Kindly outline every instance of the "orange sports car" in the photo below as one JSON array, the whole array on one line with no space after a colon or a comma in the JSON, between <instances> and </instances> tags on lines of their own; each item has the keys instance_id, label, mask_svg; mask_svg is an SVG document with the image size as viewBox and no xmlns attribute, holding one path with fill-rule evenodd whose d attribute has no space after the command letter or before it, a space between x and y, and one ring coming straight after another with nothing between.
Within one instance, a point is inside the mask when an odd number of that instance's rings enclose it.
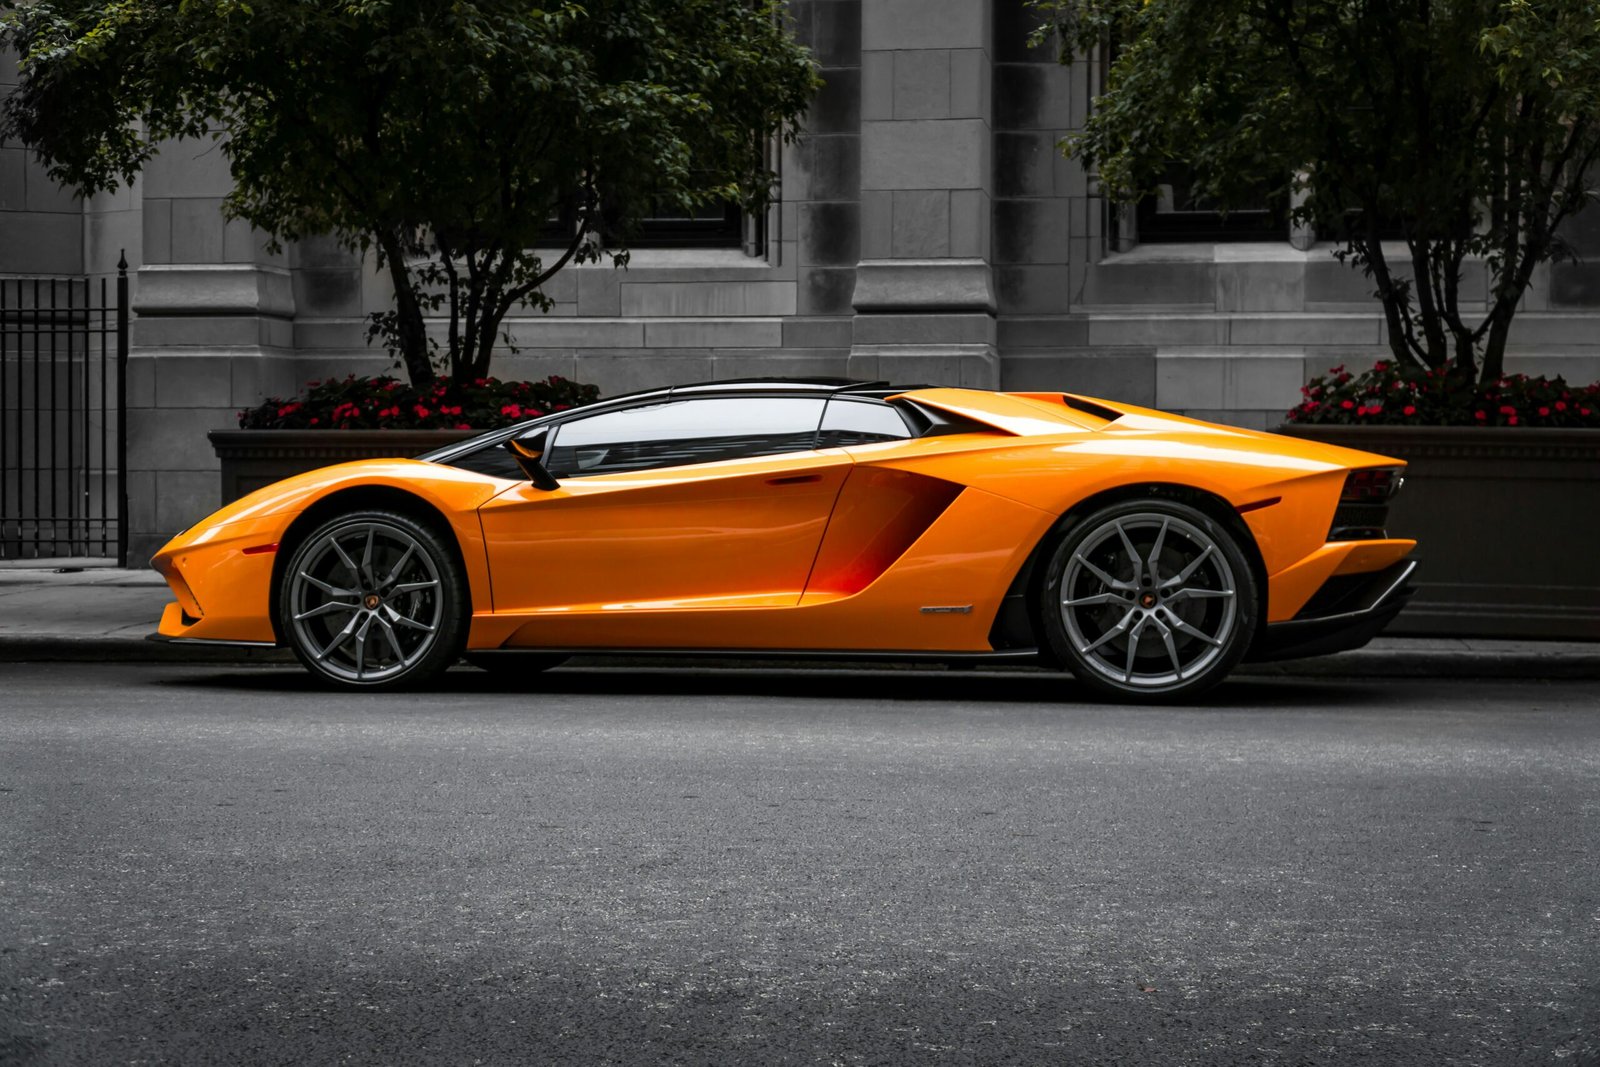
<instances>
[{"instance_id":1,"label":"orange sports car","mask_svg":"<svg viewBox=\"0 0 1600 1067\"><path fill-rule=\"evenodd\" d=\"M463 658L487 669L540 670L576 653L698 652L913 658L952 663L1034 660L1070 671L1085 687L1110 698L1150 701L1190 697L1218 683L1240 660L1286 658L1360 647L1403 607L1414 542L1386 536L1385 513L1405 468L1389 458L1063 393L1014 393L831 380L749 380L660 388L526 421L415 458L349 462L289 478L230 504L168 543L152 560L177 597L160 620L162 637L290 647L311 673L336 685L378 690L425 681Z\"/></svg>"}]
</instances>

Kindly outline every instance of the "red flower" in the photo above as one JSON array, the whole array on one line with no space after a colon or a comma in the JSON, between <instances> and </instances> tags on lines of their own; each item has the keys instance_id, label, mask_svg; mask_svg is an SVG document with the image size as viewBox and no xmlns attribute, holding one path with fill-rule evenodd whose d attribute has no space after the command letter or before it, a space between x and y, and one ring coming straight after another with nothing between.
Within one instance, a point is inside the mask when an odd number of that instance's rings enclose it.
<instances>
[{"instance_id":1,"label":"red flower","mask_svg":"<svg viewBox=\"0 0 1600 1067\"><path fill-rule=\"evenodd\" d=\"M1516 409L1510 405L1500 405L1499 410L1500 414L1514 417L1516 413Z\"/></svg>"},{"instance_id":2,"label":"red flower","mask_svg":"<svg viewBox=\"0 0 1600 1067\"><path fill-rule=\"evenodd\" d=\"M1341 402L1341 407L1346 410L1354 409L1355 405L1353 401L1347 399Z\"/></svg>"},{"instance_id":3,"label":"red flower","mask_svg":"<svg viewBox=\"0 0 1600 1067\"><path fill-rule=\"evenodd\" d=\"M1485 421L1487 417L1485 411L1479 410L1474 413L1475 419L1479 421Z\"/></svg>"},{"instance_id":4,"label":"red flower","mask_svg":"<svg viewBox=\"0 0 1600 1067\"><path fill-rule=\"evenodd\" d=\"M298 410L302 406L298 403L292 402L283 406L278 409L278 415L280 418L285 417Z\"/></svg>"},{"instance_id":5,"label":"red flower","mask_svg":"<svg viewBox=\"0 0 1600 1067\"><path fill-rule=\"evenodd\" d=\"M1557 401L1554 406L1558 412L1564 412L1566 409L1566 404L1562 401Z\"/></svg>"},{"instance_id":6,"label":"red flower","mask_svg":"<svg viewBox=\"0 0 1600 1067\"><path fill-rule=\"evenodd\" d=\"M1415 415L1417 409L1416 409L1414 405L1406 405L1402 410L1402 414L1409 417Z\"/></svg>"},{"instance_id":7,"label":"red flower","mask_svg":"<svg viewBox=\"0 0 1600 1067\"><path fill-rule=\"evenodd\" d=\"M1551 408L1542 406L1538 410L1538 414L1541 416L1549 416L1551 412Z\"/></svg>"},{"instance_id":8,"label":"red flower","mask_svg":"<svg viewBox=\"0 0 1600 1067\"><path fill-rule=\"evenodd\" d=\"M470 424L464 422L455 424L455 429L462 430L468 430L472 429Z\"/></svg>"},{"instance_id":9,"label":"red flower","mask_svg":"<svg viewBox=\"0 0 1600 1067\"><path fill-rule=\"evenodd\" d=\"M309 421L309 424L314 426L319 424L320 420L316 417L312 417Z\"/></svg>"},{"instance_id":10,"label":"red flower","mask_svg":"<svg viewBox=\"0 0 1600 1067\"><path fill-rule=\"evenodd\" d=\"M415 404L413 409L418 419L425 419L429 417L430 413L429 409L420 404Z\"/></svg>"},{"instance_id":11,"label":"red flower","mask_svg":"<svg viewBox=\"0 0 1600 1067\"><path fill-rule=\"evenodd\" d=\"M515 418L521 418L523 413L519 404L511 403L502 406L500 410L500 414Z\"/></svg>"}]
</instances>

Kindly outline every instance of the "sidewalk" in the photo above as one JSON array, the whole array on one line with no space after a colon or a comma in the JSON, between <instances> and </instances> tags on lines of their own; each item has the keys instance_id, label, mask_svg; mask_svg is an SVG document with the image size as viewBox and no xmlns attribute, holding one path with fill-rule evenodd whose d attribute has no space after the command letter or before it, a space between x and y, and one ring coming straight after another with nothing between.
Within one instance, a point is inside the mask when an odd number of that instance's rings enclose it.
<instances>
[{"instance_id":1,"label":"sidewalk","mask_svg":"<svg viewBox=\"0 0 1600 1067\"><path fill-rule=\"evenodd\" d=\"M104 560L0 561L0 662L52 662L141 661L179 663L293 663L288 650L256 650L147 640L171 595L164 581L153 570L125 570L104 566ZM1600 679L1600 642L1516 641L1440 638L1379 638L1361 650L1310 659L1242 667L1244 673L1333 677L1463 677ZM697 660L701 667L722 666L724 661Z\"/></svg>"}]
</instances>

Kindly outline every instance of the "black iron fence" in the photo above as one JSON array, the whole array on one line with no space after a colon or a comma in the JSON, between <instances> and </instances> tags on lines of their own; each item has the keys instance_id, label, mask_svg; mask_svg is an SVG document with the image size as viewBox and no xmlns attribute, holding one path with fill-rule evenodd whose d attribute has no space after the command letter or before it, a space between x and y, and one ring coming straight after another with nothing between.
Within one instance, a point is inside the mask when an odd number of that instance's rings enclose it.
<instances>
[{"instance_id":1,"label":"black iron fence","mask_svg":"<svg viewBox=\"0 0 1600 1067\"><path fill-rule=\"evenodd\" d=\"M127 562L126 377L128 354L128 280L125 256L115 281L53 278L0 279L0 559L19 559L87 556L114 557L121 567Z\"/></svg>"}]
</instances>

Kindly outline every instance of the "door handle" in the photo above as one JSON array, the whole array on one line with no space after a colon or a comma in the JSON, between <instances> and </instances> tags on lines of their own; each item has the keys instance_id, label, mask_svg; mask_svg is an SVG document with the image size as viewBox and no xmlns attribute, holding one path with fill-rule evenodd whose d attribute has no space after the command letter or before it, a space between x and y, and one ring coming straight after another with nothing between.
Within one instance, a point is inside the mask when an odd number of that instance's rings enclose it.
<instances>
[{"instance_id":1,"label":"door handle","mask_svg":"<svg viewBox=\"0 0 1600 1067\"><path fill-rule=\"evenodd\" d=\"M767 484L773 486L779 486L821 482L822 478L821 474L809 474L807 475L781 476L767 479Z\"/></svg>"}]
</instances>

